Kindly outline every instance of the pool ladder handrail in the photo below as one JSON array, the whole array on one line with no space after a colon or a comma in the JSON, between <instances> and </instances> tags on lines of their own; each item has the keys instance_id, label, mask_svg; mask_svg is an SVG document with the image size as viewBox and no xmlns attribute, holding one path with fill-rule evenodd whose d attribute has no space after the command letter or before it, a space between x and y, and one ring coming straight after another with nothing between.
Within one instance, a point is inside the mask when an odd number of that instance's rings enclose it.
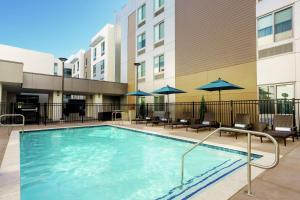
<instances>
[{"instance_id":1,"label":"pool ladder handrail","mask_svg":"<svg viewBox=\"0 0 300 200\"><path fill-rule=\"evenodd\" d=\"M267 133L254 131L237 129L231 128L220 127L209 134L203 139L195 144L182 155L181 160L181 187L183 186L184 172L184 163L186 155L196 148L198 146L205 142L209 138L216 133L222 131L234 132L245 133L247 134L247 155L248 153L247 160L247 194L252 197L251 181L252 183L251 176L251 167L257 167L263 169L271 169L277 166L279 162L279 146L277 141L271 135L267 134ZM262 165L251 161L251 136L253 135L266 137L268 138L273 142L274 146L274 150L275 158L272 164L268 165Z\"/></svg>"},{"instance_id":2,"label":"pool ladder handrail","mask_svg":"<svg viewBox=\"0 0 300 200\"><path fill-rule=\"evenodd\" d=\"M4 115L0 115L0 128L1 126L4 127L12 127L12 129L15 127L22 127L22 132L24 133L25 120L25 116L21 114L2 114ZM20 124L2 124L1 122L2 120L1 119L6 117L21 117L22 119L22 123Z\"/></svg>"}]
</instances>

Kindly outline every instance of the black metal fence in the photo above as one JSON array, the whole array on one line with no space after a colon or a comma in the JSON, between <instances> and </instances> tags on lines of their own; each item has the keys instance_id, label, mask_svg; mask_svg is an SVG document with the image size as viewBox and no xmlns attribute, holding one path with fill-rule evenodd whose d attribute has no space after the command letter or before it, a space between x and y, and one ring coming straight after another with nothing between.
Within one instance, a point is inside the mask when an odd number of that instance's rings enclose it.
<instances>
[{"instance_id":1,"label":"black metal fence","mask_svg":"<svg viewBox=\"0 0 300 200\"><path fill-rule=\"evenodd\" d=\"M204 103L196 102L189 102L162 104L147 103L138 105L128 104L85 104L87 103L73 104L69 103L65 104L35 104L13 103L0 103L0 114L22 114L25 116L27 124L45 124L57 122L62 120L66 122L83 122L97 120L111 120L112 112L115 110L121 110L126 112L131 111L131 117L140 116L146 116L150 115L157 116L164 116L166 112L172 119L176 119L185 117L197 119L201 118L201 113L208 112L215 112L216 120L225 125L231 125L234 123L236 114L245 113L250 114L252 123L263 122L271 125L275 114L293 115L295 126L299 127L300 113L300 99L294 99L290 100L285 99L281 100L251 100L229 101L209 101Z\"/></svg>"}]
</instances>

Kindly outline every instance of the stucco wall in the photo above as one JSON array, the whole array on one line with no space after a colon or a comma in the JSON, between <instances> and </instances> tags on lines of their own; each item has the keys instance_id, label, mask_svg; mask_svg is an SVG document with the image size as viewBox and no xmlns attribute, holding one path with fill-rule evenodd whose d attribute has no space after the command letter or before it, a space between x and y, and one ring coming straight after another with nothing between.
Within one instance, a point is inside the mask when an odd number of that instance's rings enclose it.
<instances>
[{"instance_id":1,"label":"stucco wall","mask_svg":"<svg viewBox=\"0 0 300 200\"><path fill-rule=\"evenodd\" d=\"M53 75L54 73L54 56L50 54L24 49L19 48L5 45L0 45L0 59L3 60L13 61L16 62L20 62L24 64L23 68L24 72L38 73L45 74Z\"/></svg>"}]
</instances>

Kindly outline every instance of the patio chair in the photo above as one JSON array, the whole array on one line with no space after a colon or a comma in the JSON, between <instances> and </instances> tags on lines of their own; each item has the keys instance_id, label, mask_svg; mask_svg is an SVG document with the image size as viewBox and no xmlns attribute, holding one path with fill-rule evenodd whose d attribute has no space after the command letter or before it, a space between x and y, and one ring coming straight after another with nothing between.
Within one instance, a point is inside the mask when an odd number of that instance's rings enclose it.
<instances>
[{"instance_id":1,"label":"patio chair","mask_svg":"<svg viewBox=\"0 0 300 200\"><path fill-rule=\"evenodd\" d=\"M293 142L296 135L296 127L294 127L293 118L293 116L291 115L275 115L273 121L273 123L272 130L270 130L264 131L275 138L279 139L283 139L284 143L284 146L286 146L286 139L290 137L292 137Z\"/></svg>"},{"instance_id":2,"label":"patio chair","mask_svg":"<svg viewBox=\"0 0 300 200\"><path fill-rule=\"evenodd\" d=\"M139 116L135 119L134 119L131 121L137 123L135 124L142 123L147 123L147 122L152 120L153 118L153 111L150 111L148 115L146 117L140 116Z\"/></svg>"},{"instance_id":3,"label":"patio chair","mask_svg":"<svg viewBox=\"0 0 300 200\"><path fill-rule=\"evenodd\" d=\"M252 128L250 119L250 115L248 114L236 114L235 122L234 123L232 127L232 128L236 129L247 130L251 130ZM235 135L236 140L239 133L238 132L230 131L231 132L225 131L228 133L234 133ZM220 131L219 133L220 137L222 135L222 131Z\"/></svg>"},{"instance_id":4,"label":"patio chair","mask_svg":"<svg viewBox=\"0 0 300 200\"><path fill-rule=\"evenodd\" d=\"M191 126L187 126L186 130L187 132L189 128L192 129L196 130L197 132L197 134L200 129L209 128L209 129L211 128L215 128L219 125L218 124L215 119L215 114L212 112L206 112L204 116L204 120L200 123L197 123L195 120L195 123L190 125Z\"/></svg>"},{"instance_id":5,"label":"patio chair","mask_svg":"<svg viewBox=\"0 0 300 200\"><path fill-rule=\"evenodd\" d=\"M268 126L268 125L267 123L259 122L257 123L255 123L252 128L253 131L261 132L265 132L267 130ZM260 137L261 144L262 142L263 144L262 136L258 135L253 134L255 135L253 136Z\"/></svg>"},{"instance_id":6,"label":"patio chair","mask_svg":"<svg viewBox=\"0 0 300 200\"><path fill-rule=\"evenodd\" d=\"M172 120L173 119L167 117L169 116L167 112L164 112L166 113L162 116L158 116L154 117L150 120L146 122L146 125L151 124L153 125L151 126L158 125L164 125L171 122Z\"/></svg>"},{"instance_id":7,"label":"patio chair","mask_svg":"<svg viewBox=\"0 0 300 200\"><path fill-rule=\"evenodd\" d=\"M165 127L171 127L173 129L174 127L178 128L178 126L186 127L187 126L191 123L191 116L190 112L183 112L183 116L182 118L178 118L176 121L170 122L167 124L165 124Z\"/></svg>"}]
</instances>

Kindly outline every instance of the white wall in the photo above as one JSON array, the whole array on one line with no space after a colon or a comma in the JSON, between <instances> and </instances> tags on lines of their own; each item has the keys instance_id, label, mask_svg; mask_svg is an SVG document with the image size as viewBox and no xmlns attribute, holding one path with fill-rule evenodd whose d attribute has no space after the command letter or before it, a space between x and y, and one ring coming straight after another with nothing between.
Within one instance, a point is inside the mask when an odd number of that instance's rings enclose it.
<instances>
[{"instance_id":1,"label":"white wall","mask_svg":"<svg viewBox=\"0 0 300 200\"><path fill-rule=\"evenodd\" d=\"M128 59L127 50L128 26L128 16L133 12L139 8L142 4L146 2L146 24L136 30L136 37L143 32L146 32L146 53L137 57L135 62L146 62L146 69L145 82L141 82L138 84L140 89L147 92L151 92L161 87L168 85L175 86L175 17L175 0L165 0L165 5L164 12L156 17L153 16L153 1L151 0L142 1L136 0L130 0L126 6L117 14L117 22L121 28L121 82L126 83L128 82L127 77L128 76L127 71L127 57ZM165 32L164 45L157 48L153 48L154 42L154 25L164 20L165 26ZM164 54L165 58L164 78L162 79L154 80L154 57L161 54ZM146 97L146 102L153 102L154 97ZM171 94L170 98L170 102L175 101L175 96Z\"/></svg>"},{"instance_id":2,"label":"white wall","mask_svg":"<svg viewBox=\"0 0 300 200\"><path fill-rule=\"evenodd\" d=\"M115 73L115 36L114 25L110 24L107 24L91 39L91 51L91 79L98 79L99 81L100 77L99 76L93 77L93 66L103 60L104 60L104 81L110 81L114 82L116 80ZM104 55L101 55L101 45L103 41L105 44L105 51ZM97 53L96 60L94 60L94 53L95 49L97 49ZM98 41L99 37L100 38L102 39ZM99 42L94 42L97 41Z\"/></svg>"},{"instance_id":3,"label":"white wall","mask_svg":"<svg viewBox=\"0 0 300 200\"><path fill-rule=\"evenodd\" d=\"M85 63L84 57L85 51L82 49L79 50L79 51L69 57L66 63L68 64L66 65L72 68L72 77L83 78L85 78L84 69L84 61ZM79 62L79 70L77 70L77 62ZM75 72L73 69L75 64Z\"/></svg>"},{"instance_id":4,"label":"white wall","mask_svg":"<svg viewBox=\"0 0 300 200\"><path fill-rule=\"evenodd\" d=\"M54 56L50 54L36 51L9 46L0 44L0 59L5 60L19 62L24 63L24 64L23 68L24 72L38 73L43 74L48 74L53 75L54 73Z\"/></svg>"},{"instance_id":5,"label":"white wall","mask_svg":"<svg viewBox=\"0 0 300 200\"><path fill-rule=\"evenodd\" d=\"M257 61L257 77L258 85L265 85L278 84L291 83L295 85L295 98L300 98L300 0L263 0L262 2L257 4L257 15L258 17L290 5L293 5L293 38L288 40L275 43L271 44L270 47L275 46L281 43L288 42L293 42L294 50L292 53L289 53L261 59Z\"/></svg>"}]
</instances>

